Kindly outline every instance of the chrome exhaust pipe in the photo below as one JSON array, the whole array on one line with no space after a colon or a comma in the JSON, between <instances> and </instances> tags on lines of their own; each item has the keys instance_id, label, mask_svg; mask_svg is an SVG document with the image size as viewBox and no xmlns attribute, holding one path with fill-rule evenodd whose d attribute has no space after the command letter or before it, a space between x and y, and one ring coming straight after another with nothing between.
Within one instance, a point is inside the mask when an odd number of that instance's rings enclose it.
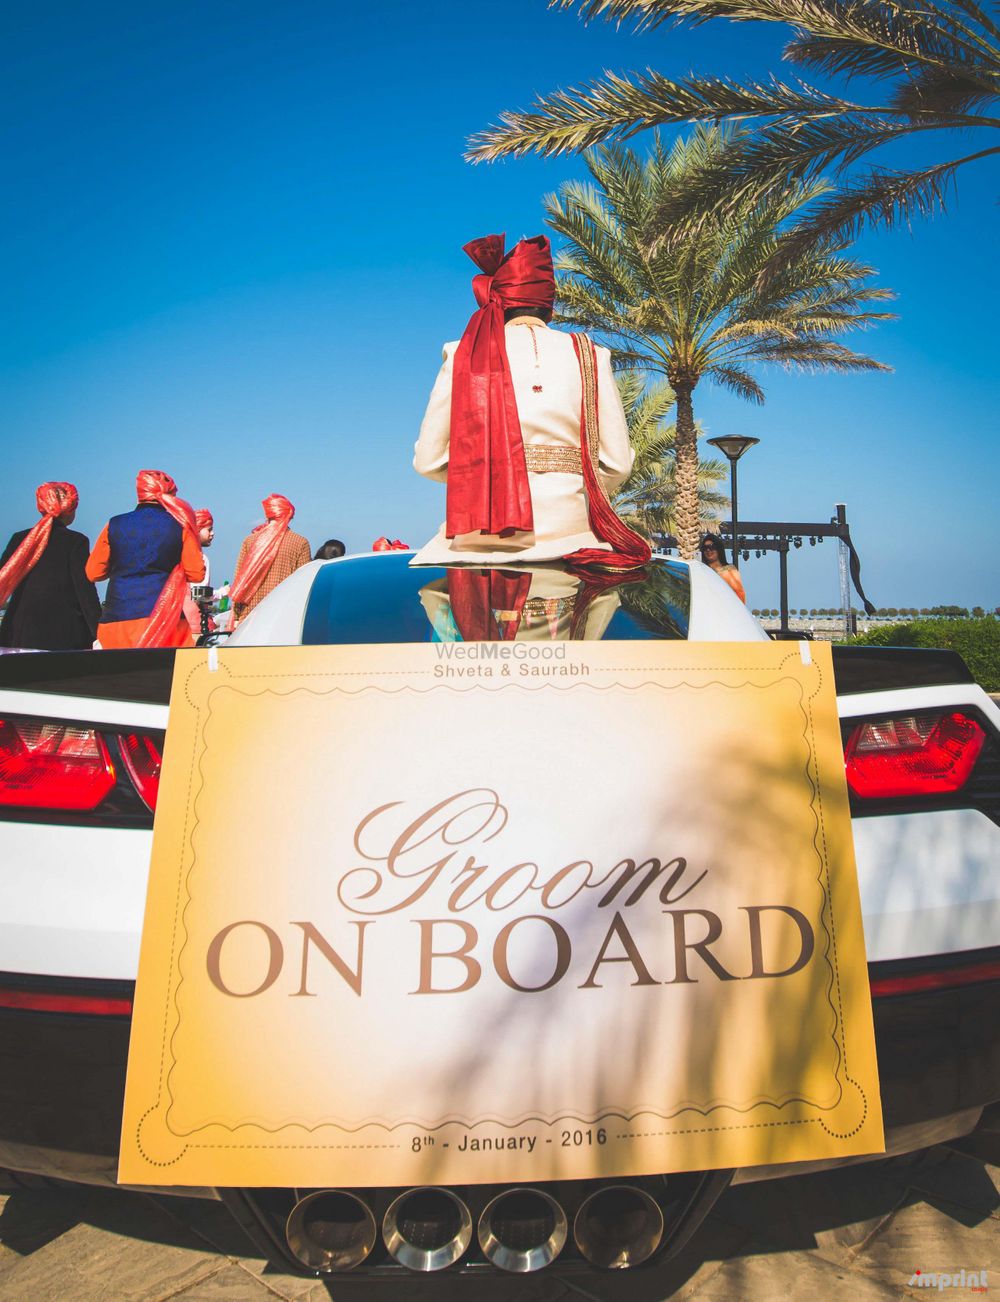
<instances>
[{"instance_id":1,"label":"chrome exhaust pipe","mask_svg":"<svg viewBox=\"0 0 1000 1302\"><path fill-rule=\"evenodd\" d=\"M639 1187L628 1185L609 1185L595 1191L582 1202L574 1219L573 1236L579 1251L595 1267L606 1269L628 1269L646 1260L655 1252L663 1237L664 1220L661 1208L651 1196Z\"/></svg>"},{"instance_id":2,"label":"chrome exhaust pipe","mask_svg":"<svg viewBox=\"0 0 1000 1302\"><path fill-rule=\"evenodd\" d=\"M566 1242L568 1227L565 1211L550 1195L536 1188L520 1187L507 1190L494 1197L483 1210L478 1223L478 1240L485 1257L499 1268L510 1272L525 1273L540 1270L556 1258Z\"/></svg>"},{"instance_id":3,"label":"chrome exhaust pipe","mask_svg":"<svg viewBox=\"0 0 1000 1302\"><path fill-rule=\"evenodd\" d=\"M472 1220L470 1210L463 1200L450 1190L436 1187L421 1187L406 1191L395 1199L388 1209L383 1220L382 1235L387 1250L394 1259L411 1270L428 1272L443 1269L458 1260L468 1248L472 1235Z\"/></svg>"},{"instance_id":4,"label":"chrome exhaust pipe","mask_svg":"<svg viewBox=\"0 0 1000 1302\"><path fill-rule=\"evenodd\" d=\"M362 1199L342 1189L317 1190L299 1199L287 1218L285 1232L289 1248L296 1259L309 1269L325 1273L349 1270L363 1262L371 1252L377 1239L377 1227L372 1211Z\"/></svg>"}]
</instances>

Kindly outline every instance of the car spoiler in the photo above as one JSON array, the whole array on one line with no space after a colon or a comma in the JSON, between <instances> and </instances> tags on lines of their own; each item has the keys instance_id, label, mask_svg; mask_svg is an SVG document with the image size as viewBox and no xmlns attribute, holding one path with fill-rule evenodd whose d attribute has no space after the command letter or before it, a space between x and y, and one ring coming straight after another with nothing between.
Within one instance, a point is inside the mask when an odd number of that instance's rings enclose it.
<instances>
[{"instance_id":1,"label":"car spoiler","mask_svg":"<svg viewBox=\"0 0 1000 1302\"><path fill-rule=\"evenodd\" d=\"M0 656L0 688L151 704L168 704L174 663L174 649L147 650L77 651ZM959 653L950 650L900 647L833 646L833 662L838 696L905 688L956 685L975 681Z\"/></svg>"},{"instance_id":2,"label":"car spoiler","mask_svg":"<svg viewBox=\"0 0 1000 1302\"><path fill-rule=\"evenodd\" d=\"M0 656L0 689L37 692L149 704L169 704L175 650L168 649L78 651L62 651Z\"/></svg>"},{"instance_id":3,"label":"car spoiler","mask_svg":"<svg viewBox=\"0 0 1000 1302\"><path fill-rule=\"evenodd\" d=\"M834 646L832 651L837 694L842 695L910 688L954 685L975 682L973 676L959 653L951 650L902 647Z\"/></svg>"}]
</instances>

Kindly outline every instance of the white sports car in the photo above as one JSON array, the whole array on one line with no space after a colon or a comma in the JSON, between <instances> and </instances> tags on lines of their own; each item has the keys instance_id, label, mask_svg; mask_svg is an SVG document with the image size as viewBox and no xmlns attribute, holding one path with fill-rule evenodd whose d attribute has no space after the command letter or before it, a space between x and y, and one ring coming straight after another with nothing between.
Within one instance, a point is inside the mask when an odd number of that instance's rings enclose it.
<instances>
[{"instance_id":1,"label":"white sports car","mask_svg":"<svg viewBox=\"0 0 1000 1302\"><path fill-rule=\"evenodd\" d=\"M38 654L0 657L0 1168L10 1175L114 1183L130 1018L173 659L170 650ZM996 1127L1000 1104L1000 713L953 652L835 647L834 662L867 943L888 1151L896 1154ZM726 1183L790 1174L790 1168L769 1167L573 1189L369 1191L195 1190L222 1199L272 1256L300 1270L532 1270L628 1266L672 1256L687 1241ZM407 553L383 553L308 564L285 581L240 626L227 646L427 641L482 636L450 602L449 571L410 567ZM763 640L767 635L723 581L704 566L657 560L642 581L602 586L552 566L533 572L517 638Z\"/></svg>"}]
</instances>

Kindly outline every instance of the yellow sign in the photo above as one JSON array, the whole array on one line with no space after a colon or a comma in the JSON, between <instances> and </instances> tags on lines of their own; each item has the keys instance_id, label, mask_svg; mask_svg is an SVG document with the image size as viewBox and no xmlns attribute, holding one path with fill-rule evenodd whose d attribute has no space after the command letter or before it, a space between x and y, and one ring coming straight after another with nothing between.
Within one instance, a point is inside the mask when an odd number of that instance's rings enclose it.
<instances>
[{"instance_id":1,"label":"yellow sign","mask_svg":"<svg viewBox=\"0 0 1000 1302\"><path fill-rule=\"evenodd\" d=\"M178 653L133 1021L119 1178L128 1183L317 1187L497 1182L626 1175L814 1159L882 1151L883 1137L863 936L829 647L645 642L478 643L221 650L214 670L204 650Z\"/></svg>"}]
</instances>

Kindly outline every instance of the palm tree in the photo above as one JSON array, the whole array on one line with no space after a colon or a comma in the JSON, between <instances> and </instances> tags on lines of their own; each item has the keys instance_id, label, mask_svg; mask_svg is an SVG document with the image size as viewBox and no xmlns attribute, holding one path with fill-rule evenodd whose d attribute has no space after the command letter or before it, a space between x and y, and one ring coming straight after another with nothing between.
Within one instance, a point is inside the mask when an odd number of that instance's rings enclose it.
<instances>
[{"instance_id":1,"label":"palm tree","mask_svg":"<svg viewBox=\"0 0 1000 1302\"><path fill-rule=\"evenodd\" d=\"M627 421L629 438L635 457L631 474L612 497L615 509L628 525L648 539L675 533L677 527L675 506L676 488L675 444L676 426L667 422L667 416L674 404L674 394L666 382L647 384L640 373L634 370L620 373L616 378ZM697 472L699 523L704 526L715 525L729 505L729 498L716 488L727 472L721 460L699 460Z\"/></svg>"},{"instance_id":2,"label":"palm tree","mask_svg":"<svg viewBox=\"0 0 1000 1302\"><path fill-rule=\"evenodd\" d=\"M656 214L686 188L690 175L713 165L720 153L736 147L733 136L715 128L701 127L667 151L658 137L645 161L619 143L586 153L592 183L569 182L545 201L548 223L565 242L556 259L558 320L602 338L615 352L619 365L666 377L676 397L676 531L682 556L694 556L699 534L697 435L693 409L693 392L705 376L752 402L764 402L764 392L749 368L759 363L842 371L890 369L830 337L889 317L868 305L891 296L891 292L865 283L874 270L845 254L842 245L823 238L801 248L762 284L760 272L794 236L796 215L824 191L823 182L793 183L760 196L748 195L731 210L650 233Z\"/></svg>"},{"instance_id":3,"label":"palm tree","mask_svg":"<svg viewBox=\"0 0 1000 1302\"><path fill-rule=\"evenodd\" d=\"M740 82L713 76L692 76L679 82L652 72L629 79L610 74L591 85L540 97L529 111L503 113L499 124L473 139L469 157L482 161L534 151L551 154L577 150L658 125L694 121L754 123L758 128L753 143L721 158L680 201L688 212L714 205L722 194L730 205L750 188L812 178L833 165L843 184L823 199L799 233L803 242L820 233L848 239L867 221L887 226L942 207L959 167L999 153L997 108L1000 97L1000 27L975 0L677 0L551 0L560 8L578 7L587 20L599 16L647 29L687 21L699 25L714 17L788 24L794 32L782 51L785 61L828 75L863 76L886 89L871 102L829 94L799 81ZM904 171L877 166L844 181L847 168L881 146L918 133L960 130L981 139L981 147ZM669 224L679 213L677 203L662 219Z\"/></svg>"}]
</instances>

